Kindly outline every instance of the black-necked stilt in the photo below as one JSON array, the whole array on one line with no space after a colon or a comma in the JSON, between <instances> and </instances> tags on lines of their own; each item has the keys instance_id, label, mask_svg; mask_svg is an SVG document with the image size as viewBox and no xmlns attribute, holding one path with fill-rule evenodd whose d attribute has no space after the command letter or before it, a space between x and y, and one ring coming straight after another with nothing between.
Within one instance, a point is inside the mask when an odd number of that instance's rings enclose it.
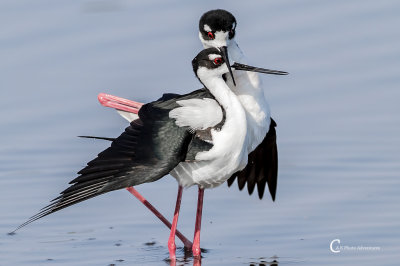
<instances>
[{"instance_id":1,"label":"black-necked stilt","mask_svg":"<svg viewBox=\"0 0 400 266\"><path fill-rule=\"evenodd\" d=\"M245 111L249 138L247 145L247 150L249 154L249 164L245 169L232 176L228 181L228 185L231 185L237 176L240 191L247 184L249 194L251 195L257 183L258 194L260 199L263 197L265 187L267 182L273 201L275 199L277 180L278 163L275 128L276 124L271 118L269 106L265 98L261 82L257 73L240 71L233 70L233 75L226 75L227 83L230 88L237 96ZM225 56L232 62L247 62L245 57L235 40L237 22L234 16L228 11L218 9L209 11L203 14L199 22L199 36L204 48L215 47L221 47L221 50L225 52ZM259 156L262 152L263 157Z\"/></svg>"},{"instance_id":2,"label":"black-necked stilt","mask_svg":"<svg viewBox=\"0 0 400 266\"><path fill-rule=\"evenodd\" d=\"M229 68L230 75L225 75L226 82L230 88L236 95L244 108L246 116L249 139L246 145L250 163L243 170L236 173L228 180L229 187L237 177L239 189L242 190L247 183L248 192L251 196L257 184L258 195L260 199L263 197L266 185L267 183L272 199L275 200L277 181L278 161L276 141L275 121L271 117L269 106L265 98L263 88L261 82L257 73L253 72L237 71L238 62L246 62L246 58L240 49L235 40L237 22L235 18L230 12L220 9L205 12L201 17L199 23L199 36L204 48L219 48L225 60L229 62L235 62L233 69ZM125 104L131 101L107 94L99 94L99 100L104 106L113 107L125 118L129 121L134 120L140 103L131 102L131 108ZM263 157L259 156L263 153Z\"/></svg>"},{"instance_id":3,"label":"black-necked stilt","mask_svg":"<svg viewBox=\"0 0 400 266\"><path fill-rule=\"evenodd\" d=\"M226 82L231 89L237 96L245 111L246 116L249 139L247 143L248 157L249 162L244 169L234 174L228 181L229 187L237 177L240 191L247 184L248 191L251 196L257 184L258 193L260 200L263 196L266 184L267 184L273 200L275 199L277 180L278 161L275 128L276 124L270 116L270 110L267 102L264 96L262 85L257 73L251 72L237 71L234 67L233 70L229 69L231 75L225 75ZM236 27L237 23L235 18L230 12L219 9L208 11L202 15L199 22L199 37L202 43L205 48L214 47L220 48L225 59L239 65L235 62L246 62L245 57L235 41ZM137 106L131 104L132 109L124 104L125 99L114 96L103 94L99 94L99 100L103 105L116 108L120 114L129 121L133 120L136 116L131 113L137 113ZM141 195L132 188L128 188L133 190L135 196L139 198ZM164 218L158 212L157 216L165 223ZM118 101L122 105L117 105Z\"/></svg>"},{"instance_id":4,"label":"black-necked stilt","mask_svg":"<svg viewBox=\"0 0 400 266\"><path fill-rule=\"evenodd\" d=\"M20 226L16 230L40 218L77 203L110 191L155 181L170 173L177 179L179 186L176 208L168 245L172 259L175 255L175 235L183 186L198 185L199 190L195 232L192 250L194 256L200 256L200 232L202 208L204 189L217 186L224 182L235 173L245 168L248 161L247 146L250 137L247 133L247 124L245 111L237 97L226 84L223 78L224 74L229 73L230 66L225 63L224 54L220 49L210 48L200 52L192 61L193 69L204 88L185 95L166 94L158 100L135 108L139 108L138 116L122 134L112 142L111 146L99 154L97 158L89 162L85 168L78 172L79 176L70 182L71 186L65 190L46 207ZM257 68L245 65L233 64L235 70L253 71L270 74L288 74L283 72Z\"/></svg>"}]
</instances>

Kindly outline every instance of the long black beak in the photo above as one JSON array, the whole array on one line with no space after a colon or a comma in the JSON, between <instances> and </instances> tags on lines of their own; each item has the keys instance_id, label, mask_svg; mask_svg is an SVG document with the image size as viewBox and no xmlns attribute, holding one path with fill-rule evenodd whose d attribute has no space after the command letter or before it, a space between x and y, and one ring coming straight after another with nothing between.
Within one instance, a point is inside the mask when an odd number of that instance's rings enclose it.
<instances>
[{"instance_id":1,"label":"long black beak","mask_svg":"<svg viewBox=\"0 0 400 266\"><path fill-rule=\"evenodd\" d=\"M266 69L262 68L255 67L243 64L237 63L236 62L230 67L232 67L236 70L242 70L246 71L257 72L266 74L281 75L288 75L289 73L287 72L275 70Z\"/></svg>"},{"instance_id":2,"label":"long black beak","mask_svg":"<svg viewBox=\"0 0 400 266\"><path fill-rule=\"evenodd\" d=\"M231 75L234 86L236 86L235 80L233 74L231 67L229 62L228 51L226 46L222 46L224 47L220 47L220 50L223 58L227 65L230 75Z\"/></svg>"}]
</instances>

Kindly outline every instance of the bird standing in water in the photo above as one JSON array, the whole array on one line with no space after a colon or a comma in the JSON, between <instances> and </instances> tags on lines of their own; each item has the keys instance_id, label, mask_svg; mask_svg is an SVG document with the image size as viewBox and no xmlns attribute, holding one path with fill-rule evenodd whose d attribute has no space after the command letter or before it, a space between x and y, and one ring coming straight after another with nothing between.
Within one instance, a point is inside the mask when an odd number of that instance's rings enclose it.
<instances>
[{"instance_id":1,"label":"bird standing in water","mask_svg":"<svg viewBox=\"0 0 400 266\"><path fill-rule=\"evenodd\" d=\"M268 185L269 191L273 200L275 200L277 182L278 160L276 140L275 121L271 118L270 109L265 97L261 81L257 73L248 71L239 71L239 68L229 68L229 75L226 72L223 77L229 87L239 100L245 112L246 118L248 138L246 142L248 157L248 163L245 168L233 174L228 180L228 184L230 187L237 177L239 189L242 190L247 183L248 192L251 196L256 186L260 200L263 197L266 184ZM199 37L205 49L212 47L220 49L223 57L227 62L235 62L235 66L245 67L238 62L246 62L245 57L235 40L237 23L236 19L230 12L220 9L205 12L201 17L199 23ZM99 97L100 102L105 106L116 108L120 114L130 121L136 117L133 113L137 113L141 105L137 103L129 104L130 101L112 95L101 94ZM132 188L129 188L134 195L138 197L138 192ZM180 195L181 187L178 191L178 196ZM182 239L181 235L177 236Z\"/></svg>"},{"instance_id":2,"label":"bird standing in water","mask_svg":"<svg viewBox=\"0 0 400 266\"><path fill-rule=\"evenodd\" d=\"M226 84L223 76L231 70L224 54L220 49L210 48L202 51L193 59L192 64L196 76L205 87L185 95L166 94L158 100L141 106L138 113L138 118L133 121L119 137L112 141L111 146L102 152L83 169L78 172L79 176L70 182L71 186L65 190L46 207L20 226L16 230L40 218L77 203L108 192L119 189L155 181L170 173L176 178L179 184L178 198L168 246L173 259L175 255L175 236L183 187L195 185L199 186L199 192L194 241L192 249L194 257L200 256L200 232L202 208L204 189L218 186L227 180L235 173L245 168L248 162L247 145L251 137L248 133L246 116L245 111L237 97ZM238 64L232 64L236 71L252 71L270 74L288 74L283 72L259 68Z\"/></svg>"}]
</instances>

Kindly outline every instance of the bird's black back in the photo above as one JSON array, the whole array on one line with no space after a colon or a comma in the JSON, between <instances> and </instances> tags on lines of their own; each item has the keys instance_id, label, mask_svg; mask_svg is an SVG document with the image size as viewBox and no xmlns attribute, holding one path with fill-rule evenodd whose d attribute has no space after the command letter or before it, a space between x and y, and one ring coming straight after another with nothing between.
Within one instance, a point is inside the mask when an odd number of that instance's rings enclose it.
<instances>
[{"instance_id":1,"label":"bird's black back","mask_svg":"<svg viewBox=\"0 0 400 266\"><path fill-rule=\"evenodd\" d=\"M139 111L139 119L133 120L120 136L112 141L111 146L98 154L97 158L87 163L87 166L78 172L79 176L70 182L71 186L62 192L60 196L54 199L51 204L44 208L37 214L33 216L26 222L20 226L16 230L42 217L82 201L111 191L141 184L155 181L166 175L177 165L186 159L191 159L197 152L210 149L212 144L196 139L192 132L186 127L180 127L175 124L175 120L169 117L169 111L180 106L175 101L196 98L214 98L208 90L201 89L185 95L171 94L165 94L159 100L143 105Z\"/></svg>"}]
</instances>

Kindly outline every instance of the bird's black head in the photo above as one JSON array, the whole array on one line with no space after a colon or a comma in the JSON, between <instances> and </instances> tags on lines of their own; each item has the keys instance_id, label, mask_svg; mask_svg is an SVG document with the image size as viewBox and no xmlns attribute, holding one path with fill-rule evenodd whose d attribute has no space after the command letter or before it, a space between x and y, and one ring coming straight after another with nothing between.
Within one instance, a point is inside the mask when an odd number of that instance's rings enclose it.
<instances>
[{"instance_id":1,"label":"bird's black head","mask_svg":"<svg viewBox=\"0 0 400 266\"><path fill-rule=\"evenodd\" d=\"M221 75L228 72L228 69L225 63L225 61L220 50L216 48L210 48L202 50L192 61L193 70L196 75L200 80L200 82L203 77L207 77L201 74L207 72L207 76L216 76Z\"/></svg>"},{"instance_id":2,"label":"bird's black head","mask_svg":"<svg viewBox=\"0 0 400 266\"><path fill-rule=\"evenodd\" d=\"M233 41L235 34L236 22L235 18L230 12L220 9L209 11L203 14L199 22L199 37L205 49L206 48L212 48L210 47L219 48L223 53L223 59L227 62L229 71L232 78L233 83L235 86L235 82L232 71L229 65L228 47Z\"/></svg>"},{"instance_id":3,"label":"bird's black head","mask_svg":"<svg viewBox=\"0 0 400 266\"><path fill-rule=\"evenodd\" d=\"M193 70L195 74L203 84L206 79L218 77L222 77L222 75L231 72L231 67L238 70L256 72L267 74L282 75L287 75L287 72L280 71L261 68L251 66L235 62L232 66L229 65L229 61L226 56L223 48L208 48L203 50L192 60L192 64Z\"/></svg>"},{"instance_id":4,"label":"bird's black head","mask_svg":"<svg viewBox=\"0 0 400 266\"><path fill-rule=\"evenodd\" d=\"M232 39L235 35L236 24L236 20L234 16L229 12L225 10L219 9L211 10L203 14L199 22L199 35L202 42L205 47L217 47L226 46L227 39Z\"/></svg>"}]
</instances>

